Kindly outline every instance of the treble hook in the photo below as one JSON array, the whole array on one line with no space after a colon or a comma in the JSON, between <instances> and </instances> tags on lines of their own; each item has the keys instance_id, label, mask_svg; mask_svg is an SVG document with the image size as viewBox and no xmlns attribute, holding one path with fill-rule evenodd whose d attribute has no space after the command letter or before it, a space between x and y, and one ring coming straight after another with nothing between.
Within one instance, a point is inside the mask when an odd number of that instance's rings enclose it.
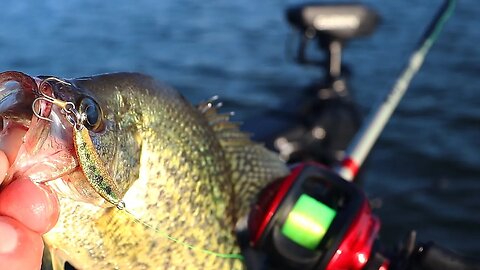
<instances>
[{"instance_id":1,"label":"treble hook","mask_svg":"<svg viewBox=\"0 0 480 270\"><path fill-rule=\"evenodd\" d=\"M32 103L32 110L34 115L40 119L47 120L45 121L53 122L52 120L46 117L43 117L40 113L35 110L35 106L37 102L42 101L50 102L51 103L60 107L66 114L71 113L75 115L79 113L75 110L75 106L73 102L65 101L51 97L46 94L41 90L44 83L48 83L48 81L52 81L52 80L60 82L64 84L71 85L70 83L64 81L54 77L49 77L41 82L40 86L38 91L40 95L40 97L36 98Z\"/></svg>"}]
</instances>

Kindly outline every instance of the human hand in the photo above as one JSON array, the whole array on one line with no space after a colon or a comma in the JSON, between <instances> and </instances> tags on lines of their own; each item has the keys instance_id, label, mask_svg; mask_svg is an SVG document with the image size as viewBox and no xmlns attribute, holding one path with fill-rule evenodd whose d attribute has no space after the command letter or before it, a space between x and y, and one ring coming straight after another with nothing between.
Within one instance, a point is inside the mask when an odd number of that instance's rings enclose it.
<instances>
[{"instance_id":1,"label":"human hand","mask_svg":"<svg viewBox=\"0 0 480 270\"><path fill-rule=\"evenodd\" d=\"M27 179L18 178L0 189L0 269L17 269L21 270L40 269L43 249L43 243L41 235L51 229L57 221L59 212L58 201L54 193L47 187L43 185L37 185ZM15 158L23 136L25 131L17 129L7 131L3 131L2 138L0 142L0 185L2 182L8 168Z\"/></svg>"}]
</instances>

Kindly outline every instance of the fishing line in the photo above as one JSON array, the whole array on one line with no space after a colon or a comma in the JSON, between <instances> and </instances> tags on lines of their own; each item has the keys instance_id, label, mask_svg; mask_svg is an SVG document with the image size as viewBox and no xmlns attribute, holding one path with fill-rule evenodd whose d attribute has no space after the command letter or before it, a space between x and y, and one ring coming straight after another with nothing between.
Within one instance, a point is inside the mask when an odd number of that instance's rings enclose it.
<instances>
[{"instance_id":1,"label":"fishing line","mask_svg":"<svg viewBox=\"0 0 480 270\"><path fill-rule=\"evenodd\" d=\"M124 208L119 211L123 211L132 217L134 221L150 229L163 236L169 240L177 244L184 246L184 247L192 250L201 252L218 257L226 259L235 259L242 260L245 258L241 254L237 253L223 253L217 252L199 247L200 246L195 246L179 239L174 237L168 233L157 228L135 216L130 210Z\"/></svg>"},{"instance_id":2,"label":"fishing line","mask_svg":"<svg viewBox=\"0 0 480 270\"><path fill-rule=\"evenodd\" d=\"M124 201L120 199L120 192L115 182L109 173L104 163L98 154L93 144L87 129L79 119L76 119L77 121L73 123L74 127L74 143L76 154L83 172L91 185L99 195L109 202L115 205L119 211L123 211L132 217L134 221L148 228L149 228L173 242L181 245L189 249L198 251L221 258L230 259L243 259L242 254L228 253L221 253L195 246L176 238L169 234L136 217L133 212L127 209ZM76 128L78 124L81 128Z\"/></svg>"}]
</instances>

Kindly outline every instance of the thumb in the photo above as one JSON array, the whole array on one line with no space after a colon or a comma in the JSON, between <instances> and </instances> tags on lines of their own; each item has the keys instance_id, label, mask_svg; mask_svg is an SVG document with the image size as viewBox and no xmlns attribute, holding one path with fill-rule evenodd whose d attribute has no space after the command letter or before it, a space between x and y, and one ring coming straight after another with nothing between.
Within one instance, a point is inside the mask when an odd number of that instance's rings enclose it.
<instances>
[{"instance_id":1,"label":"thumb","mask_svg":"<svg viewBox=\"0 0 480 270\"><path fill-rule=\"evenodd\" d=\"M35 184L28 179L21 179L16 179L5 187L0 193L0 215L11 217L22 223L31 230L41 234L45 233L53 227L58 219L59 211L58 200L56 196L47 186Z\"/></svg>"}]
</instances>

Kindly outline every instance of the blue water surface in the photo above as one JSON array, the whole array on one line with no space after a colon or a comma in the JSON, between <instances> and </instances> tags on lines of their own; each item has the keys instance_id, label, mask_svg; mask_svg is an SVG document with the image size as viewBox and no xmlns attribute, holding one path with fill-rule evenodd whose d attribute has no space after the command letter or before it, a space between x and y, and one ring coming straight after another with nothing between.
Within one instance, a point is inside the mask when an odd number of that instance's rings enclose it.
<instances>
[{"instance_id":1,"label":"blue water surface","mask_svg":"<svg viewBox=\"0 0 480 270\"><path fill-rule=\"evenodd\" d=\"M179 1L166 0L114 1L73 0L4 1L0 18L0 70L18 70L33 75L47 74L62 77L75 77L115 71L141 71L176 87L193 102L218 94L226 100L234 101L226 108L236 111L237 120L247 119L267 108L273 108L296 94L303 86L322 75L318 69L296 65L285 49L296 40L284 17L285 6L301 1L282 0L206 1L191 0ZM390 247L410 229L416 229L422 241L431 239L460 252L474 256L480 256L480 82L478 74L480 70L480 30L478 26L479 2L472 0L461 0L456 13L445 29L378 142L367 165L365 188L371 198L382 205L376 211L382 219L382 241ZM359 1L367 3L378 11L383 19L378 31L370 38L349 42L344 59L353 69L352 85L356 99L364 112L368 112L374 101L389 89L441 1L369 1Z\"/></svg>"}]
</instances>

